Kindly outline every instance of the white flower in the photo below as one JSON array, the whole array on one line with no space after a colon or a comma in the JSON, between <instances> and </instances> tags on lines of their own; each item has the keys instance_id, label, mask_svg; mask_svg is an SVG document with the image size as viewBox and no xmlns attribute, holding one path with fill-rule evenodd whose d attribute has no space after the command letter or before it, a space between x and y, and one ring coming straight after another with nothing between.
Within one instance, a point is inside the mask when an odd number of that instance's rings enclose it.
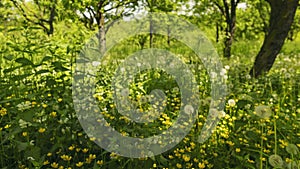
<instances>
[{"instance_id":1,"label":"white flower","mask_svg":"<svg viewBox=\"0 0 300 169\"><path fill-rule=\"evenodd\" d=\"M190 105L186 105L184 108L184 112L187 114L191 114L195 111L194 110L193 106Z\"/></svg>"},{"instance_id":2,"label":"white flower","mask_svg":"<svg viewBox=\"0 0 300 169\"><path fill-rule=\"evenodd\" d=\"M230 107L234 107L236 104L236 103L234 99L230 99L228 100L228 104Z\"/></svg>"},{"instance_id":3,"label":"white flower","mask_svg":"<svg viewBox=\"0 0 300 169\"><path fill-rule=\"evenodd\" d=\"M227 70L226 69L222 69L220 72L220 73L221 76L225 76L227 72Z\"/></svg>"},{"instance_id":4,"label":"white flower","mask_svg":"<svg viewBox=\"0 0 300 169\"><path fill-rule=\"evenodd\" d=\"M24 119L19 119L19 126L22 128L27 128L27 127L32 125L32 123L22 120Z\"/></svg>"},{"instance_id":5,"label":"white flower","mask_svg":"<svg viewBox=\"0 0 300 169\"><path fill-rule=\"evenodd\" d=\"M210 77L212 78L210 79L215 79L217 77L217 73L215 72L211 72Z\"/></svg>"},{"instance_id":6,"label":"white flower","mask_svg":"<svg viewBox=\"0 0 300 169\"><path fill-rule=\"evenodd\" d=\"M220 118L222 118L226 116L226 113L223 111L221 111L220 114Z\"/></svg>"},{"instance_id":7,"label":"white flower","mask_svg":"<svg viewBox=\"0 0 300 169\"><path fill-rule=\"evenodd\" d=\"M272 154L269 158L269 162L271 166L277 168L281 168L283 164L283 162L282 158L278 155L273 154L273 156Z\"/></svg>"},{"instance_id":8,"label":"white flower","mask_svg":"<svg viewBox=\"0 0 300 169\"><path fill-rule=\"evenodd\" d=\"M127 97L129 94L129 90L127 89L122 89L121 94L123 97Z\"/></svg>"},{"instance_id":9,"label":"white flower","mask_svg":"<svg viewBox=\"0 0 300 169\"><path fill-rule=\"evenodd\" d=\"M265 105L260 105L256 107L255 110L255 114L261 118L266 119L267 119L272 115L272 111L270 107Z\"/></svg>"},{"instance_id":10,"label":"white flower","mask_svg":"<svg viewBox=\"0 0 300 169\"><path fill-rule=\"evenodd\" d=\"M27 161L28 160L34 161L35 159L32 157L27 157Z\"/></svg>"},{"instance_id":11,"label":"white flower","mask_svg":"<svg viewBox=\"0 0 300 169\"><path fill-rule=\"evenodd\" d=\"M95 68L96 67L100 65L101 63L97 61L93 61L92 64Z\"/></svg>"},{"instance_id":12,"label":"white flower","mask_svg":"<svg viewBox=\"0 0 300 169\"><path fill-rule=\"evenodd\" d=\"M32 140L28 143L33 146L34 146L34 142L36 141Z\"/></svg>"},{"instance_id":13,"label":"white flower","mask_svg":"<svg viewBox=\"0 0 300 169\"><path fill-rule=\"evenodd\" d=\"M225 65L224 69L225 68L227 70L231 69L230 68L230 66L229 65Z\"/></svg>"},{"instance_id":14,"label":"white flower","mask_svg":"<svg viewBox=\"0 0 300 169\"><path fill-rule=\"evenodd\" d=\"M294 144L288 144L287 148L286 146L286 150L289 154L293 155L297 155L299 152L299 151L298 147Z\"/></svg>"}]
</instances>

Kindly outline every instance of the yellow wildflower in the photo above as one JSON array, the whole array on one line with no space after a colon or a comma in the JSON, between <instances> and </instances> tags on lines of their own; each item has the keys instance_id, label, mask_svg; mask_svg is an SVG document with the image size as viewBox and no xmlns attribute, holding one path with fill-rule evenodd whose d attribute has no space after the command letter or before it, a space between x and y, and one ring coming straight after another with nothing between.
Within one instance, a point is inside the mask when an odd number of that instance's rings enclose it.
<instances>
[{"instance_id":1,"label":"yellow wildflower","mask_svg":"<svg viewBox=\"0 0 300 169\"><path fill-rule=\"evenodd\" d=\"M88 151L87 147L86 149L85 147L82 151L83 153L87 153Z\"/></svg>"},{"instance_id":2,"label":"yellow wildflower","mask_svg":"<svg viewBox=\"0 0 300 169\"><path fill-rule=\"evenodd\" d=\"M40 133L44 133L46 129L44 128L39 128L38 132Z\"/></svg>"},{"instance_id":3,"label":"yellow wildflower","mask_svg":"<svg viewBox=\"0 0 300 169\"><path fill-rule=\"evenodd\" d=\"M65 161L70 161L72 158L72 156L65 155L61 155L63 156L59 156Z\"/></svg>"},{"instance_id":4,"label":"yellow wildflower","mask_svg":"<svg viewBox=\"0 0 300 169\"><path fill-rule=\"evenodd\" d=\"M0 110L0 115L3 116L7 114L7 109L3 108Z\"/></svg>"},{"instance_id":5,"label":"yellow wildflower","mask_svg":"<svg viewBox=\"0 0 300 169\"><path fill-rule=\"evenodd\" d=\"M43 162L43 165L48 165L50 162L47 160Z\"/></svg>"},{"instance_id":6,"label":"yellow wildflower","mask_svg":"<svg viewBox=\"0 0 300 169\"><path fill-rule=\"evenodd\" d=\"M185 154L183 155L182 156L183 160L186 162L190 161L190 156L189 156Z\"/></svg>"},{"instance_id":7,"label":"yellow wildflower","mask_svg":"<svg viewBox=\"0 0 300 169\"><path fill-rule=\"evenodd\" d=\"M51 165L52 168L58 168L58 164L55 162L54 161Z\"/></svg>"},{"instance_id":8,"label":"yellow wildflower","mask_svg":"<svg viewBox=\"0 0 300 169\"><path fill-rule=\"evenodd\" d=\"M22 136L26 137L28 134L27 132L22 132Z\"/></svg>"},{"instance_id":9,"label":"yellow wildflower","mask_svg":"<svg viewBox=\"0 0 300 169\"><path fill-rule=\"evenodd\" d=\"M205 164L203 163L198 163L198 167L201 169L204 169L205 168Z\"/></svg>"},{"instance_id":10,"label":"yellow wildflower","mask_svg":"<svg viewBox=\"0 0 300 169\"><path fill-rule=\"evenodd\" d=\"M11 126L12 125L8 124L3 127L6 129L7 129L11 127Z\"/></svg>"},{"instance_id":11,"label":"yellow wildflower","mask_svg":"<svg viewBox=\"0 0 300 169\"><path fill-rule=\"evenodd\" d=\"M54 111L50 113L51 118L52 117L56 117L57 116L57 112Z\"/></svg>"},{"instance_id":12,"label":"yellow wildflower","mask_svg":"<svg viewBox=\"0 0 300 169\"><path fill-rule=\"evenodd\" d=\"M177 168L182 168L182 165L178 163L176 165Z\"/></svg>"},{"instance_id":13,"label":"yellow wildflower","mask_svg":"<svg viewBox=\"0 0 300 169\"><path fill-rule=\"evenodd\" d=\"M83 162L79 162L77 163L76 164L77 167L82 167L84 163Z\"/></svg>"},{"instance_id":14,"label":"yellow wildflower","mask_svg":"<svg viewBox=\"0 0 300 169\"><path fill-rule=\"evenodd\" d=\"M70 151L74 150L75 147L73 145L68 148Z\"/></svg>"},{"instance_id":15,"label":"yellow wildflower","mask_svg":"<svg viewBox=\"0 0 300 169\"><path fill-rule=\"evenodd\" d=\"M103 165L104 161L103 163L103 160L100 161L99 159L97 162L98 165Z\"/></svg>"}]
</instances>

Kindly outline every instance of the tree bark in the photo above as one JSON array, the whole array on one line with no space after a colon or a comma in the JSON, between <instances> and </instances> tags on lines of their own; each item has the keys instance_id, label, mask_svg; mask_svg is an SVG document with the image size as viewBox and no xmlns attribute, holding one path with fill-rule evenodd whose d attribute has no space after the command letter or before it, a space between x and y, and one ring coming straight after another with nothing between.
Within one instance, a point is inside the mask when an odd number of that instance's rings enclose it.
<instances>
[{"instance_id":1,"label":"tree bark","mask_svg":"<svg viewBox=\"0 0 300 169\"><path fill-rule=\"evenodd\" d=\"M104 54L106 50L106 37L105 22L105 18L103 10L104 6L103 1L99 1L98 5L97 6L98 10L97 8L96 18L95 16L97 22L98 28L98 33L99 49L101 54Z\"/></svg>"},{"instance_id":2,"label":"tree bark","mask_svg":"<svg viewBox=\"0 0 300 169\"><path fill-rule=\"evenodd\" d=\"M149 45L151 49L153 46L153 23L152 16L150 16L150 21L149 34L150 38Z\"/></svg>"},{"instance_id":3,"label":"tree bark","mask_svg":"<svg viewBox=\"0 0 300 169\"><path fill-rule=\"evenodd\" d=\"M101 54L104 54L106 50L106 34L104 20L104 15L102 12L100 15L99 33L99 40L100 50Z\"/></svg>"},{"instance_id":4,"label":"tree bark","mask_svg":"<svg viewBox=\"0 0 300 169\"><path fill-rule=\"evenodd\" d=\"M229 8L229 4L224 0L223 1L225 9L226 19L227 26L226 31L226 35L224 45L225 45L224 50L224 57L229 58L230 58L231 54L231 48L234 38L235 31L236 25L236 8L239 2L239 0L235 1L236 0L231 0L230 3L230 10Z\"/></svg>"},{"instance_id":5,"label":"tree bark","mask_svg":"<svg viewBox=\"0 0 300 169\"><path fill-rule=\"evenodd\" d=\"M236 25L236 10L237 6L240 1L241 0L230 0L230 2L228 2L225 0L222 1L223 5L223 7L220 2L216 1L213 1L213 4L215 4L225 18L226 23L225 36L226 36L224 40L224 48L223 53L224 57L229 58L230 58L231 54L231 48L234 38L235 31Z\"/></svg>"},{"instance_id":6,"label":"tree bark","mask_svg":"<svg viewBox=\"0 0 300 169\"><path fill-rule=\"evenodd\" d=\"M264 73L268 72L272 67L275 60L282 47L287 36L294 19L295 14L299 1L300 0L266 0L269 4L271 8L271 11L269 23L269 29L262 46L256 58L253 66L250 71L250 75L253 77L257 77Z\"/></svg>"}]
</instances>

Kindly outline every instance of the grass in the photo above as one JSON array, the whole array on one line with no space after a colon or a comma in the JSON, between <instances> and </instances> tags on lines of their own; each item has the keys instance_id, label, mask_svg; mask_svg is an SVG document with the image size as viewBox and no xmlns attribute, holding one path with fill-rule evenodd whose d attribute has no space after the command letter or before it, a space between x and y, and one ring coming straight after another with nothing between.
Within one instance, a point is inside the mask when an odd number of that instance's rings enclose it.
<instances>
[{"instance_id":1,"label":"grass","mask_svg":"<svg viewBox=\"0 0 300 169\"><path fill-rule=\"evenodd\" d=\"M84 33L85 39L81 36L62 39L58 36L46 39L44 43L32 42L30 49L34 49L32 53L23 51L29 46L25 38L19 38L20 43L12 42L6 45L1 55L0 118L0 168L7 168L173 168L233 168L237 169L250 168L299 168L300 104L300 65L298 52L299 40L292 42L287 42L272 69L268 74L257 79L253 79L247 75L259 48L260 41L239 41L233 45L233 56L231 60L222 59L223 64L226 71L226 81L228 89L226 97L225 113L212 136L205 143L199 143L198 138L206 120L211 100L210 91L210 78L201 63L191 66L198 84L201 101L198 110L199 114L188 135L173 148L159 155L146 158L128 158L106 151L94 143L95 138L87 136L80 124L74 108L71 85L72 75L75 65L72 61L89 35ZM167 97L165 108L157 119L147 124L140 124L131 121L118 112L113 100L111 84L117 64L121 63L121 58L119 62L114 62L100 68L97 75L97 89L94 95L103 116L118 131L124 135L139 137L148 137L169 128L176 121L181 103L180 90L171 76L158 70L150 70L142 72L136 75L129 92L130 99L135 103L136 108L143 110L150 110L151 106L143 101L150 91L158 87L163 90ZM191 60L197 60L193 54L183 47L175 50L187 63ZM110 54L113 61L124 51L120 47ZM28 38L41 39L38 34L28 30ZM125 52L131 53L139 48L137 46ZM7 36L6 40L13 40L12 36ZM157 103L157 107L163 105Z\"/></svg>"}]
</instances>

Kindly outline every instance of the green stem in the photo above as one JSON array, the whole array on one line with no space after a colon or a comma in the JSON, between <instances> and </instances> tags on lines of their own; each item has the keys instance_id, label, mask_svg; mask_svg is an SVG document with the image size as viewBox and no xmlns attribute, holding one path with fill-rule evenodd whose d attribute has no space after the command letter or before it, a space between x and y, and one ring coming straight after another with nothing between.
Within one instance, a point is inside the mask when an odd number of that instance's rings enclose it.
<instances>
[{"instance_id":1,"label":"green stem","mask_svg":"<svg viewBox=\"0 0 300 169\"><path fill-rule=\"evenodd\" d=\"M276 123L276 119L274 116L274 137L275 141L274 139L275 145L275 155L277 155L277 128Z\"/></svg>"},{"instance_id":2,"label":"green stem","mask_svg":"<svg viewBox=\"0 0 300 169\"><path fill-rule=\"evenodd\" d=\"M263 129L263 125L262 123L261 130L261 144L260 142L261 147L260 152L260 169L263 169L263 159L262 161L263 155L263 131L264 133Z\"/></svg>"}]
</instances>

